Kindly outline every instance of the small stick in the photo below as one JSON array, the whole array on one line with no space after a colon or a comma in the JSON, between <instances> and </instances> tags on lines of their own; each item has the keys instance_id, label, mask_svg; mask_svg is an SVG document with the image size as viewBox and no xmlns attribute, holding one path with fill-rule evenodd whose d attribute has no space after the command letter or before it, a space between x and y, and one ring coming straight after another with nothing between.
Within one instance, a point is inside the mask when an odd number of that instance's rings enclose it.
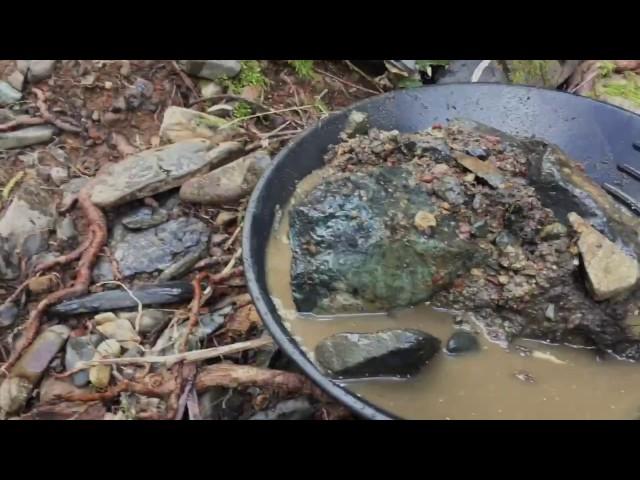
<instances>
[{"instance_id":1,"label":"small stick","mask_svg":"<svg viewBox=\"0 0 640 480\"><path fill-rule=\"evenodd\" d=\"M221 127L221 128L225 128L240 122L248 120L253 118L257 118L268 115L282 113L290 111L294 111L305 110L316 108L315 105L305 105L305 106L285 108L286 109L273 110L266 112L259 113L244 117L232 120Z\"/></svg>"},{"instance_id":2,"label":"small stick","mask_svg":"<svg viewBox=\"0 0 640 480\"><path fill-rule=\"evenodd\" d=\"M242 221L237 227L232 235L224 245L222 249L226 250L232 245L242 229L243 223Z\"/></svg>"},{"instance_id":3,"label":"small stick","mask_svg":"<svg viewBox=\"0 0 640 480\"><path fill-rule=\"evenodd\" d=\"M139 333L140 327L140 322L143 312L143 305L140 300L136 297L128 287L119 281L104 281L97 284L97 286L108 284L116 284L122 287L129 295L138 305L138 310L137 315L135 321L135 328L137 333Z\"/></svg>"},{"instance_id":4,"label":"small stick","mask_svg":"<svg viewBox=\"0 0 640 480\"><path fill-rule=\"evenodd\" d=\"M222 263L227 262L232 258L232 255L221 255L223 256L206 258L202 260L195 264L192 270L197 270L208 267L215 266Z\"/></svg>"},{"instance_id":5,"label":"small stick","mask_svg":"<svg viewBox=\"0 0 640 480\"><path fill-rule=\"evenodd\" d=\"M112 254L110 249L106 245L103 250L106 256L109 260L111 265L112 272L114 277L117 281L120 281L124 278L120 270L118 262Z\"/></svg>"},{"instance_id":6,"label":"small stick","mask_svg":"<svg viewBox=\"0 0 640 480\"><path fill-rule=\"evenodd\" d=\"M172 60L172 65L179 75L187 87L191 90L194 95L194 96L198 97L198 92L195 87L194 83L191 80L183 71L179 66L175 60L173 62Z\"/></svg>"},{"instance_id":7,"label":"small stick","mask_svg":"<svg viewBox=\"0 0 640 480\"><path fill-rule=\"evenodd\" d=\"M251 105L260 110L266 111L270 110L266 106L254 101L246 99L238 95L228 94L221 94L208 97L203 97L191 102L189 106L192 107L197 104L202 102L212 100L210 101L229 100L240 101L245 102Z\"/></svg>"},{"instance_id":8,"label":"small stick","mask_svg":"<svg viewBox=\"0 0 640 480\"><path fill-rule=\"evenodd\" d=\"M361 75L366 79L372 84L375 86L378 91L378 93L384 93L384 89L383 91L378 84L373 79L360 69L351 62L349 60L345 60L345 62L348 66Z\"/></svg>"},{"instance_id":9,"label":"small stick","mask_svg":"<svg viewBox=\"0 0 640 480\"><path fill-rule=\"evenodd\" d=\"M229 273L233 267L236 261L240 256L242 252L242 248L238 248L238 249L234 254L227 265L226 266L222 271L220 275L225 275Z\"/></svg>"},{"instance_id":10,"label":"small stick","mask_svg":"<svg viewBox=\"0 0 640 480\"><path fill-rule=\"evenodd\" d=\"M78 372L97 365L127 365L162 364L171 367L179 362L191 363L231 354L238 353L249 350L256 349L272 344L273 340L269 337L261 337L259 338L250 340L212 348L191 351L164 356L155 356L116 358L95 360L79 362L75 369L60 374L61 377L66 377Z\"/></svg>"},{"instance_id":11,"label":"small stick","mask_svg":"<svg viewBox=\"0 0 640 480\"><path fill-rule=\"evenodd\" d=\"M382 92L377 92L372 90L347 81L320 69L314 68L317 72L321 74L331 78L344 84L352 87L372 94L377 95Z\"/></svg>"}]
</instances>

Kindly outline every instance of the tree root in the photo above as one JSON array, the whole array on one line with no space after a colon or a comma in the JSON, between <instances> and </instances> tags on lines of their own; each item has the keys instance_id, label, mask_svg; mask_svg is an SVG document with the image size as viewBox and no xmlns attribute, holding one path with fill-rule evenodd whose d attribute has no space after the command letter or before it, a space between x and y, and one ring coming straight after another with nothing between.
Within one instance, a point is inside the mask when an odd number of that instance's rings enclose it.
<instances>
[{"instance_id":1,"label":"tree root","mask_svg":"<svg viewBox=\"0 0 640 480\"><path fill-rule=\"evenodd\" d=\"M216 285L230 278L242 275L244 271L243 267L237 267L237 268L224 271L218 274L212 274L208 272L202 272L198 273L192 282L194 290L193 300L191 304L187 331L179 347L179 352L184 352L186 347L186 343L192 331L198 325L198 314L200 307L202 294L201 283L204 279L207 279L210 285Z\"/></svg>"},{"instance_id":2,"label":"tree root","mask_svg":"<svg viewBox=\"0 0 640 480\"><path fill-rule=\"evenodd\" d=\"M250 366L225 363L221 363L203 367L196 375L194 385L197 392L202 392L213 387L222 387L231 388L255 386L269 388L285 394L297 394L311 396L322 402L330 402L330 398L307 378L299 374L285 371L261 368ZM168 397L176 391L176 378L170 373L149 375L140 382L124 380L104 392L90 393L70 393L57 397L55 401L77 401L86 402L114 400L123 392L130 392L151 397L162 398Z\"/></svg>"},{"instance_id":3,"label":"tree root","mask_svg":"<svg viewBox=\"0 0 640 480\"><path fill-rule=\"evenodd\" d=\"M92 233L90 230L89 234L83 243L73 251L67 254L53 259L47 262L37 265L33 272L34 273L18 287L2 304L5 305L15 301L29 284L31 280L39 274L56 266L69 263L78 259L81 255L88 247L92 240Z\"/></svg>"},{"instance_id":4,"label":"tree root","mask_svg":"<svg viewBox=\"0 0 640 480\"><path fill-rule=\"evenodd\" d=\"M0 132L4 132L12 130L21 127L39 125L47 123L47 122L44 118L23 116L17 118L14 120L0 125Z\"/></svg>"},{"instance_id":5,"label":"tree root","mask_svg":"<svg viewBox=\"0 0 640 480\"><path fill-rule=\"evenodd\" d=\"M2 368L3 373L8 373L9 369L13 367L24 351L36 339L42 319L49 307L65 299L87 293L91 277L91 272L99 253L105 245L107 237L107 223L104 214L91 202L89 190L86 186L78 195L78 202L89 224L90 242L82 253L77 269L77 273L73 286L53 292L44 298L31 313L28 320L24 325L24 335L16 345L9 359ZM77 256L79 248L71 253Z\"/></svg>"},{"instance_id":6,"label":"tree root","mask_svg":"<svg viewBox=\"0 0 640 480\"><path fill-rule=\"evenodd\" d=\"M36 88L32 88L32 90L36 95L37 99L36 104L40 112L42 119L49 123L54 125L61 130L68 132L79 133L83 130L81 128L64 121L56 117L49 112L45 100L45 96L43 91Z\"/></svg>"}]
</instances>

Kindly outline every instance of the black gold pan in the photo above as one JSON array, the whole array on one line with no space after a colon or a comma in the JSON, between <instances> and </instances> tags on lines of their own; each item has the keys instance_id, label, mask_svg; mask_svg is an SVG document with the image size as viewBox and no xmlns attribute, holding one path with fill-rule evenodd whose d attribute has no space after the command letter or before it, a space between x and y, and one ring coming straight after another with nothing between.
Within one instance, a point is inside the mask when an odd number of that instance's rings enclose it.
<instances>
[{"instance_id":1,"label":"black gold pan","mask_svg":"<svg viewBox=\"0 0 640 480\"><path fill-rule=\"evenodd\" d=\"M367 112L371 126L382 129L412 132L423 130L436 123L444 123L455 118L471 119L515 135L540 137L559 146L567 154L583 164L587 173L619 201L640 216L640 182L635 172L640 173L640 116L620 108L587 98L556 91L511 85L474 83L439 85L393 92L368 99L323 120L308 130L278 155L269 171L264 175L253 193L248 207L243 239L243 258L249 290L266 327L280 347L320 387L361 417L371 419L394 419L393 415L359 397L323 375L300 348L283 323L269 295L266 282L265 265L267 244L271 233L277 206L284 206L294 191L297 183L312 171L323 165L323 157L329 145L338 142L338 136L351 110Z\"/></svg>"}]
</instances>

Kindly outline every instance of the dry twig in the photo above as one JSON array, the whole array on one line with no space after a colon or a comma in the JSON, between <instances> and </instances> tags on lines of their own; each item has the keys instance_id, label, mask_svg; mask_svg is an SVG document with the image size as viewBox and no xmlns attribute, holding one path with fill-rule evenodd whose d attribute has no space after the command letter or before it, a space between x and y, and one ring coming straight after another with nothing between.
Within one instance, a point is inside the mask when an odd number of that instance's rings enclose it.
<instances>
[{"instance_id":1,"label":"dry twig","mask_svg":"<svg viewBox=\"0 0 640 480\"><path fill-rule=\"evenodd\" d=\"M326 76L344 84L353 88L355 88L374 95L377 95L382 92L372 90L350 82L340 78L328 72L321 70L315 67L314 70L322 75Z\"/></svg>"}]
</instances>

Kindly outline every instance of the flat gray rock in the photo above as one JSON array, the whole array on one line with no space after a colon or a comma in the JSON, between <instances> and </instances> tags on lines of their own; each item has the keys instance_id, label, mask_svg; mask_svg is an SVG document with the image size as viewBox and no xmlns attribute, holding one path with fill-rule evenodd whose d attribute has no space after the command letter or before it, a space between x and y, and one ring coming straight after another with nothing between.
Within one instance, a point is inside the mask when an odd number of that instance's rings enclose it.
<instances>
[{"instance_id":1,"label":"flat gray rock","mask_svg":"<svg viewBox=\"0 0 640 480\"><path fill-rule=\"evenodd\" d=\"M248 195L253 189L262 175L269 167L271 160L268 154L263 151L257 151L204 175L195 177L184 183L180 190L180 197L183 201L213 205L223 205L233 203Z\"/></svg>"},{"instance_id":2,"label":"flat gray rock","mask_svg":"<svg viewBox=\"0 0 640 480\"><path fill-rule=\"evenodd\" d=\"M4 81L0 81L0 106L10 105L18 101L22 98L22 93L16 89L8 83Z\"/></svg>"},{"instance_id":3,"label":"flat gray rock","mask_svg":"<svg viewBox=\"0 0 640 480\"><path fill-rule=\"evenodd\" d=\"M417 373L440 349L441 343L439 339L425 332L413 329L389 329L371 333L343 333L335 334L322 340L315 348L315 357L319 364L333 376L341 378L387 377L406 377Z\"/></svg>"},{"instance_id":4,"label":"flat gray rock","mask_svg":"<svg viewBox=\"0 0 640 480\"><path fill-rule=\"evenodd\" d=\"M0 279L13 279L19 273L19 260L16 255L17 250L28 259L40 251L39 245L41 244L39 237L46 241L49 232L54 226L56 214L52 206L52 200L47 190L40 188L40 183L34 180L28 180L21 186L0 220Z\"/></svg>"},{"instance_id":5,"label":"flat gray rock","mask_svg":"<svg viewBox=\"0 0 640 480\"><path fill-rule=\"evenodd\" d=\"M159 193L176 187L182 184L186 179L203 171L211 164L211 158L207 154L209 147L209 142L201 139L193 139L166 146L144 151L128 157L122 161L113 165L97 177L91 199L99 207L110 207Z\"/></svg>"},{"instance_id":6,"label":"flat gray rock","mask_svg":"<svg viewBox=\"0 0 640 480\"><path fill-rule=\"evenodd\" d=\"M0 133L0 150L6 150L24 147L46 142L52 139L56 131L55 127L48 125L39 125L9 132L4 132Z\"/></svg>"},{"instance_id":7,"label":"flat gray rock","mask_svg":"<svg viewBox=\"0 0 640 480\"><path fill-rule=\"evenodd\" d=\"M127 277L140 273L149 273L166 269L197 252L202 252L208 243L209 229L204 223L194 218L183 217L167 222L156 227L140 231L130 231L120 228L115 230L109 246L123 276ZM111 276L109 259L102 259L98 263L94 272L94 278L98 281L110 280ZM106 264L108 268L102 268L100 264Z\"/></svg>"},{"instance_id":8,"label":"flat gray rock","mask_svg":"<svg viewBox=\"0 0 640 480\"><path fill-rule=\"evenodd\" d=\"M179 60L178 63L185 71L191 75L212 80L216 80L222 77L233 77L239 73L241 69L241 63L237 60Z\"/></svg>"},{"instance_id":9,"label":"flat gray rock","mask_svg":"<svg viewBox=\"0 0 640 480\"><path fill-rule=\"evenodd\" d=\"M31 60L29 64L28 73L28 78L31 83L36 83L49 78L53 73L56 61L57 60Z\"/></svg>"}]
</instances>

